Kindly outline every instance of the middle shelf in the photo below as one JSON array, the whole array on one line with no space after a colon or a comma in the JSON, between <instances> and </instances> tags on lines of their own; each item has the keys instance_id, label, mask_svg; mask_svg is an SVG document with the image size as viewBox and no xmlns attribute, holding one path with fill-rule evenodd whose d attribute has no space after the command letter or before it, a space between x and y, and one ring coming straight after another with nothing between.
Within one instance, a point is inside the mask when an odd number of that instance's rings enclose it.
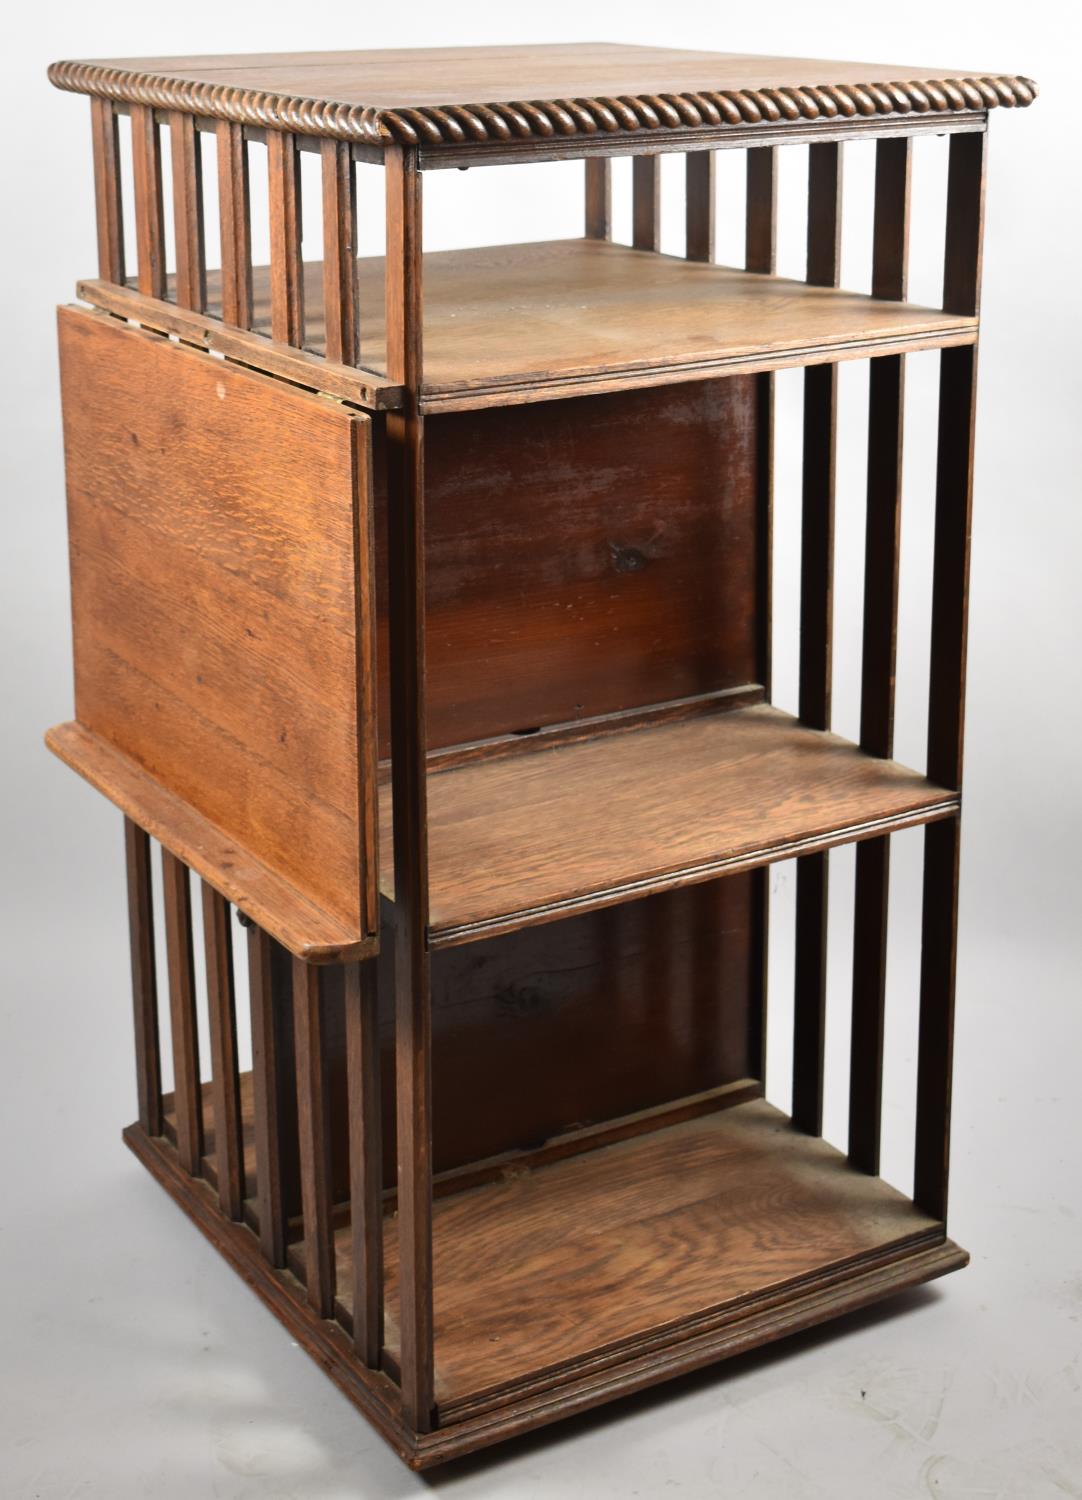
<instances>
[{"instance_id":1,"label":"middle shelf","mask_svg":"<svg viewBox=\"0 0 1082 1500\"><path fill-rule=\"evenodd\" d=\"M875 758L839 736L810 729L778 708L762 704L690 719L654 725L431 771L428 778L430 945L447 946L719 875L953 815L958 811L959 795L894 762ZM381 788L381 886L393 898L390 787Z\"/></svg>"}]
</instances>

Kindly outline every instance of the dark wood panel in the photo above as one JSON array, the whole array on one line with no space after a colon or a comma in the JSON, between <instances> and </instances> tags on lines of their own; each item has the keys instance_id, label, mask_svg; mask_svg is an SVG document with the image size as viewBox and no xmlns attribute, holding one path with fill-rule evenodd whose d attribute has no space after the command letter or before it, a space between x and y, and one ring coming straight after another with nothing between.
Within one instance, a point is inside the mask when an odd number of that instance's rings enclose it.
<instances>
[{"instance_id":1,"label":"dark wood panel","mask_svg":"<svg viewBox=\"0 0 1082 1500\"><path fill-rule=\"evenodd\" d=\"M369 456L367 419L271 380L94 315L65 309L60 314L73 590L77 716L84 727L112 744L291 884L344 921L362 925L372 906L366 855L365 783L373 780L371 738L357 730L356 710L369 660L365 598Z\"/></svg>"},{"instance_id":2,"label":"dark wood panel","mask_svg":"<svg viewBox=\"0 0 1082 1500\"><path fill-rule=\"evenodd\" d=\"M715 155L712 151L689 152L685 158L686 226L686 259L708 263L714 260L716 193Z\"/></svg>"},{"instance_id":3,"label":"dark wood panel","mask_svg":"<svg viewBox=\"0 0 1082 1500\"><path fill-rule=\"evenodd\" d=\"M292 1017L292 961L289 953L254 925L248 932L248 950L253 1068L252 1077L255 1197L261 1253L272 1267L285 1266L286 1222L301 1206L296 1077L294 1063L294 1031Z\"/></svg>"},{"instance_id":4,"label":"dark wood panel","mask_svg":"<svg viewBox=\"0 0 1082 1500\"><path fill-rule=\"evenodd\" d=\"M756 389L751 376L729 380L426 420L426 484L428 745L449 745L756 682ZM388 725L387 658L381 660L381 725Z\"/></svg>"},{"instance_id":5,"label":"dark wood panel","mask_svg":"<svg viewBox=\"0 0 1082 1500\"><path fill-rule=\"evenodd\" d=\"M383 1195L384 1173L381 1124L382 1100L377 975L375 962L348 966L344 976L345 1045L348 1101L349 1187L352 1265L352 1339L358 1358L371 1369L380 1368L383 1339Z\"/></svg>"}]
</instances>

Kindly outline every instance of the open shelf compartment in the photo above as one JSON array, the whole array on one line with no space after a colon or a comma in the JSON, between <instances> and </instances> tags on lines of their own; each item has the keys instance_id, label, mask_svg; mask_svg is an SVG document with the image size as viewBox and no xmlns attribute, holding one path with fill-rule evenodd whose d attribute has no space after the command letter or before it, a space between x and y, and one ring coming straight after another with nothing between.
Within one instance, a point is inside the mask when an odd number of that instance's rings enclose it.
<instances>
[{"instance_id":1,"label":"open shelf compartment","mask_svg":"<svg viewBox=\"0 0 1082 1500\"><path fill-rule=\"evenodd\" d=\"M443 411L540 400L794 365L973 343L978 329L976 318L850 291L638 250L605 240L573 239L428 253L424 258L424 409ZM361 368L386 380L385 260L367 257L358 262ZM305 349L319 355L325 350L322 262L304 264ZM267 336L271 328L271 268L253 268L253 331ZM102 283L84 282L79 294L112 310L123 310L125 291ZM221 272L207 272L208 311L221 314ZM175 281L170 277L166 298L175 297Z\"/></svg>"}]
</instances>

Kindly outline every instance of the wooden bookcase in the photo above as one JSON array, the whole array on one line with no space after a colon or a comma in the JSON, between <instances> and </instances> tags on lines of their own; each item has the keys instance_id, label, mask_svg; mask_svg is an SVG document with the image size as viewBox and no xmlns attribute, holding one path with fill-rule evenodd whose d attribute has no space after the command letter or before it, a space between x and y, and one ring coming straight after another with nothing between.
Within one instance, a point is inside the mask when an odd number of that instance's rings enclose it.
<instances>
[{"instance_id":1,"label":"wooden bookcase","mask_svg":"<svg viewBox=\"0 0 1082 1500\"><path fill-rule=\"evenodd\" d=\"M1031 81L616 45L56 63L53 83L90 96L100 266L59 314L71 546L76 719L49 732L49 747L121 808L127 857L139 1114L124 1136L136 1155L410 1465L423 1468L828 1318L965 1264L946 1227L968 561L985 142L989 110L1031 103ZM905 355L941 350L927 764L912 770L892 760ZM422 182L427 171L570 159L584 162L584 237L422 255ZM878 1177L890 834L926 827L913 1199ZM870 360L860 743L830 732L837 366ZM771 703L773 372L804 368L798 715ZM857 844L848 1154L822 1140L828 850ZM797 860L792 1119L764 1101L768 869ZM943 298L935 308L906 300L913 139L949 136ZM843 147L875 141L872 287L840 289ZM808 147L807 278L775 275L778 154ZM716 152L746 160L744 265L714 264ZM686 162L686 256L659 253L661 157L675 151ZM383 167L387 255L358 260L358 163ZM632 157L633 244L613 242L611 164ZM253 264L253 172L266 172L269 265ZM162 1086L158 960L172 1053L172 1089ZM321 191L303 217L303 152L318 154ZM156 930L150 841L161 844L161 932ZM208 255L203 221L215 201L222 244ZM238 921L247 947L247 996L236 982ZM251 1066L238 1060L250 1014Z\"/></svg>"}]
</instances>

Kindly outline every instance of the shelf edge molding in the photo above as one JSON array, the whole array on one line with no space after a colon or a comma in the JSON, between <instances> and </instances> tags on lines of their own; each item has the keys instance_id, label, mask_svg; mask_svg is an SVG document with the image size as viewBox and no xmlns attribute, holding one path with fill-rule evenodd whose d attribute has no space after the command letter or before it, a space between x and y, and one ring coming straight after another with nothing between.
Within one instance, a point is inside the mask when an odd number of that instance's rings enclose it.
<instances>
[{"instance_id":1,"label":"shelf edge molding","mask_svg":"<svg viewBox=\"0 0 1082 1500\"><path fill-rule=\"evenodd\" d=\"M882 836L958 816L961 798L952 794L930 806L846 826L804 838L786 840L749 852L742 852L592 892L474 922L430 927L429 942L432 948L449 947L586 912L727 875L759 868L768 864Z\"/></svg>"},{"instance_id":2,"label":"shelf edge molding","mask_svg":"<svg viewBox=\"0 0 1082 1500\"><path fill-rule=\"evenodd\" d=\"M60 60L48 67L48 78L56 88L131 105L181 111L260 128L343 140L367 146L452 147L468 144L506 146L517 141L557 139L570 148L603 136L627 137L648 131L670 135L706 127L724 131L767 123L906 118L1029 106L1037 96L1037 84L1025 76L1009 74L791 85L563 99L408 105L395 108L338 102L191 79L94 61Z\"/></svg>"}]
</instances>

